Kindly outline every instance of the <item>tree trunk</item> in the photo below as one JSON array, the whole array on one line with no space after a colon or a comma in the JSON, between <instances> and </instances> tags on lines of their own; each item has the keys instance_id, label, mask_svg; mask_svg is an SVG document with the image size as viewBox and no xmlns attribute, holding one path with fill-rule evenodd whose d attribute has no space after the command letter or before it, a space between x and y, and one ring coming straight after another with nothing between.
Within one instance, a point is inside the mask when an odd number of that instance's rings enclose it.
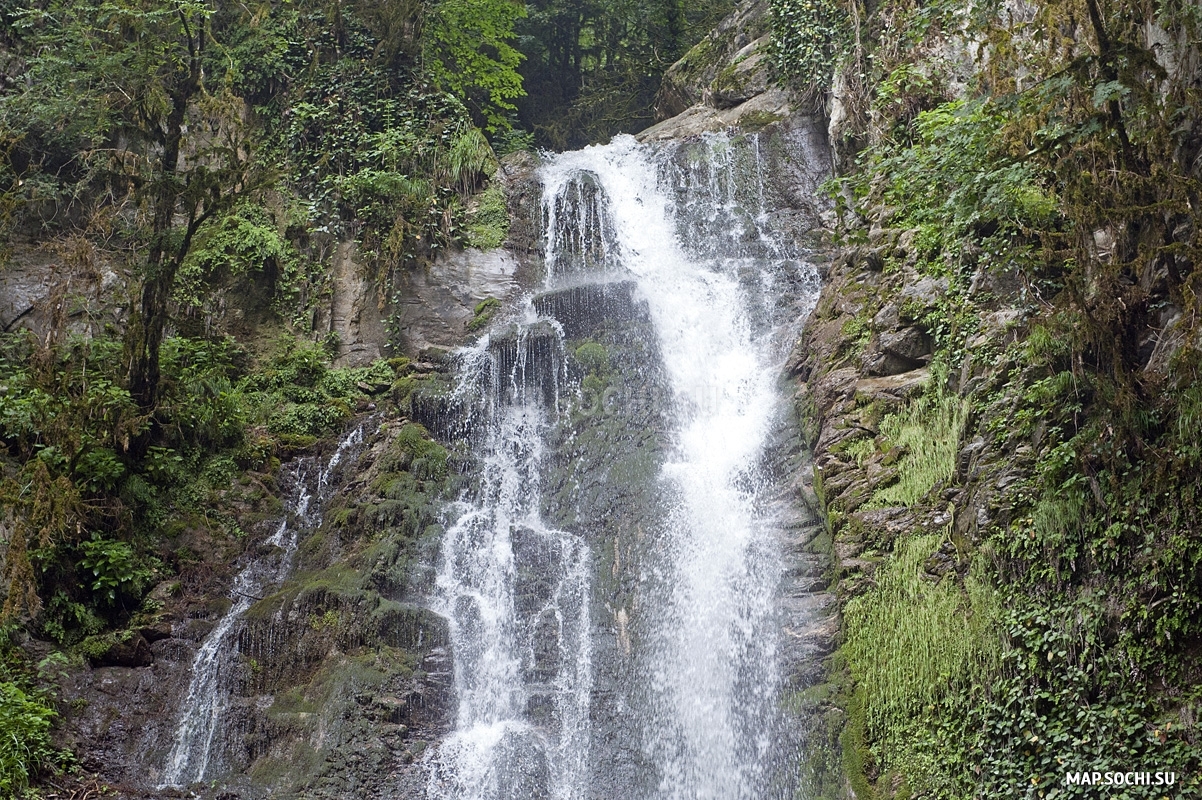
<instances>
[{"instance_id":1,"label":"tree trunk","mask_svg":"<svg viewBox=\"0 0 1202 800\"><path fill-rule=\"evenodd\" d=\"M140 306L132 316L127 335L130 353L128 387L132 397L144 412L150 412L157 405L160 376L160 349L168 315L168 306L179 261L177 250L171 246L170 237L180 191L177 180L177 168L182 136L182 128L187 101L177 102L167 120L167 132L164 138L160 180L156 191L151 242L144 272Z\"/></svg>"}]
</instances>

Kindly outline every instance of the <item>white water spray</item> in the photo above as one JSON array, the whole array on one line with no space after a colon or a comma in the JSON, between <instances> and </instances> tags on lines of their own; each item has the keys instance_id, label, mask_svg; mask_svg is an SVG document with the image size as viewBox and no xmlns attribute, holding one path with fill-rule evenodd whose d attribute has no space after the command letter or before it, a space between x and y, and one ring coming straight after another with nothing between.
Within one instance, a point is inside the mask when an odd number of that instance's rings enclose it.
<instances>
[{"instance_id":1,"label":"white water spray","mask_svg":"<svg viewBox=\"0 0 1202 800\"><path fill-rule=\"evenodd\" d=\"M699 142L654 149L622 136L610 144L552 157L542 167L548 289L632 278L651 315L657 352L672 396L670 441L660 475L667 507L657 509L661 524L641 563L631 673L641 685L629 688L643 759L627 771L652 772L635 779L631 800L781 800L795 795L798 752L783 731L778 599L785 564L766 495L772 480L760 466L783 408L776 380L791 338L818 294L816 270L770 234L758 140L711 136ZM538 517L539 463L557 403L513 402L495 410L485 458L486 491L467 505L444 539L439 608L451 621L460 711L456 729L432 763L431 800L541 797L594 797L588 776L609 767L589 762L590 647L587 572L606 565L589 564L589 552L571 535L545 529ZM512 537L519 534L558 543L560 589L574 599L556 610L560 619L579 618L561 628L557 683L533 688L520 649L531 621L518 610L514 588L522 568ZM529 699L536 690L550 692L560 713L558 730L533 722Z\"/></svg>"}]
</instances>

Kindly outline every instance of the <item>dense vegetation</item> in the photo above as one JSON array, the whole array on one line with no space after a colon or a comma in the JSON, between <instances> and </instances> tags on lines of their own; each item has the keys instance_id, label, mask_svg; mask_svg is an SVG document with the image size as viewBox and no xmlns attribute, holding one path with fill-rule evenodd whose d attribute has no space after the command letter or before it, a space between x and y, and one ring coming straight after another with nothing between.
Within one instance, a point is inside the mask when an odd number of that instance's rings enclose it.
<instances>
[{"instance_id":1,"label":"dense vegetation","mask_svg":"<svg viewBox=\"0 0 1202 800\"><path fill-rule=\"evenodd\" d=\"M849 678L840 701L850 715L842 735L843 765L858 797L1097 797L1098 787L1065 785L1065 772L1085 769L1176 770L1175 798L1202 794L1202 734L1198 732L1202 599L1198 322L1201 239L1197 211L1202 145L1202 76L1197 67L1202 19L1195 4L1070 0L1029 5L888 0L877 5L842 4L849 25L830 27L823 3L775 3L781 69L805 86L837 90L845 117L836 145L843 175L831 184L848 244L868 247L876 267L948 282L938 307L901 310L936 341L929 394L879 424L879 435L845 443L841 457L858 462L892 452L905 479L857 501L862 509L907 505L948 521L944 534L915 531L884 542L874 581L850 587L834 682ZM874 311L886 297L847 325L844 333L866 343ZM829 507L836 537L855 536L846 507ZM988 455L977 475L957 470L958 452ZM1162 797L1164 788L1125 787L1112 796ZM1000 310L1010 315L1002 337L985 324ZM967 417L949 416L944 397L966 404ZM957 567L931 570L942 558Z\"/></svg>"},{"instance_id":2,"label":"dense vegetation","mask_svg":"<svg viewBox=\"0 0 1202 800\"><path fill-rule=\"evenodd\" d=\"M1198 510L1202 497L1198 214L1202 117L1198 5L1173 0L1057 0L1027 7L956 0L772 0L775 75L810 96L838 95L840 177L830 184L846 243L871 249L886 269L947 281L937 307L903 309L936 343L927 394L875 420L876 435L848 439L841 455L856 463L884 459L901 477L861 498L860 509L912 508L947 513L946 525L884 540L876 575L844 595L845 637L832 678L847 714L839 758L858 797L961 797L1094 795L1060 780L1070 766L1178 770L1178 797L1198 796L1202 570ZM0 529L4 535L0 661L0 793L13 796L72 761L52 746L53 676L63 657L37 658L17 644L31 634L76 658L100 659L158 609L155 586L208 580L214 563L245 546L249 526L278 512L273 481L281 460L312 446L389 386L403 401L417 380L407 359L334 369L339 344L320 319L338 243L353 239L386 307L401 276L450 246L501 244L507 209L493 178L499 153L532 143L569 148L647 125L662 73L732 8L729 0L568 3L561 0L389 0L379 3L20 0L0 4L0 225L6 258L48 252L57 262L45 330L0 336ZM126 317L100 313L90 294L115 271L129 294ZM961 449L979 440L998 468L975 477L956 469ZM1005 343L983 337L983 316L1016 306ZM996 297L974 285L977 276L1017 276L1013 296ZM981 526L964 512L999 475ZM873 335L867 314L845 330L861 346ZM850 530L849 509L829 507L832 532ZM426 445L419 427L407 426L407 459ZM415 493L389 472L389 501ZM485 300L473 325L485 325L497 306ZM932 576L935 557L956 563Z\"/></svg>"},{"instance_id":3,"label":"dense vegetation","mask_svg":"<svg viewBox=\"0 0 1202 800\"><path fill-rule=\"evenodd\" d=\"M620 0L616 2L566 2L562 0L537 0L529 5L529 14L516 25L525 62L520 68L528 95L518 103L520 121L541 145L563 150L605 140L617 133L636 132L655 121L654 100L664 72L734 7L732 0L704 0L698 3L685 3L680 0Z\"/></svg>"},{"instance_id":4,"label":"dense vegetation","mask_svg":"<svg viewBox=\"0 0 1202 800\"><path fill-rule=\"evenodd\" d=\"M0 337L0 526L4 534L0 696L0 795L13 796L70 760L50 746L49 730L56 713L47 672L20 642L30 633L70 654L102 663L163 605L155 586L198 589L244 547L254 523L279 513L274 478L282 460L315 444L394 383L403 396L415 382L405 358L352 369L330 366L340 345L320 311L330 298L331 267L338 242L353 241L385 304L397 276L462 243L498 245L504 234L504 205L496 188L486 189L498 163L487 136L503 142L522 87L513 28L524 7L506 0L329 4L282 2L223 4L153 0L36 0L3 4L0 37L5 73L0 83L0 225L6 259L55 259L48 310L37 336L21 327ZM129 298L127 315L112 313L113 298L97 299L114 278Z\"/></svg>"}]
</instances>

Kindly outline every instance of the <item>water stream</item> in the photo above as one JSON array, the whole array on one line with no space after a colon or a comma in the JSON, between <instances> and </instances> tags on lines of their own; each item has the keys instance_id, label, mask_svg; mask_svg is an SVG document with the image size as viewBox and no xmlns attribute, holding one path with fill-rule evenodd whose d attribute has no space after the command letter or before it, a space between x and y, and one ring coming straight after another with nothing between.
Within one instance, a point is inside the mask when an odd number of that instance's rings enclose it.
<instances>
[{"instance_id":1,"label":"water stream","mask_svg":"<svg viewBox=\"0 0 1202 800\"><path fill-rule=\"evenodd\" d=\"M234 666L237 623L254 602L287 578L302 534L320 525L322 505L331 490L330 477L343 459L363 442L365 426L361 423L342 437L334 451L324 463L315 457L300 457L284 467L280 481L291 488L285 500L286 514L266 543L272 549L262 557L253 558L236 576L230 594L231 606L201 643L193 659L190 683L183 703L172 746L160 779L160 788L187 786L208 779L214 767L215 749L219 749L221 724L230 703L232 687L230 682Z\"/></svg>"},{"instance_id":2,"label":"water stream","mask_svg":"<svg viewBox=\"0 0 1202 800\"><path fill-rule=\"evenodd\" d=\"M550 157L542 167L546 284L508 328L500 327L462 354L459 390L465 430L479 463L479 478L458 504L442 546L436 606L450 621L458 710L456 731L428 757L430 800L498 800L621 797L631 800L780 800L797 796L800 743L783 707L781 588L787 571L774 475L765 452L787 421L777 375L820 284L803 251L775 230L758 137L709 136L699 141L651 147L622 136L610 144Z\"/></svg>"}]
</instances>

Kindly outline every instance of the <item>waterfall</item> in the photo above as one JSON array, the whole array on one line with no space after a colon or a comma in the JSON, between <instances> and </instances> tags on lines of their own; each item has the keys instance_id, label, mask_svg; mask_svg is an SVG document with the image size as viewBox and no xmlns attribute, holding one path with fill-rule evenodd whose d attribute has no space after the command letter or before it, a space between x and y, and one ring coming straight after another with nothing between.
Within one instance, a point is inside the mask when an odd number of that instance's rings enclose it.
<instances>
[{"instance_id":1,"label":"waterfall","mask_svg":"<svg viewBox=\"0 0 1202 800\"><path fill-rule=\"evenodd\" d=\"M783 707L787 668L782 662L782 586L787 578L774 475L765 453L788 417L778 378L783 360L820 289L816 271L799 247L777 231L758 138L714 135L690 142L652 147L621 136L610 144L549 157L542 167L546 284L513 319L461 354L460 396L473 398L464 428L478 458L478 482L459 504L443 543L436 605L450 621L459 709L456 730L429 758L429 800L622 797L631 800L782 800L798 795L799 741Z\"/></svg>"},{"instance_id":2,"label":"waterfall","mask_svg":"<svg viewBox=\"0 0 1202 800\"><path fill-rule=\"evenodd\" d=\"M183 787L210 778L215 746L219 745L219 726L229 705L232 688L230 680L236 648L236 624L263 592L283 582L289 575L302 532L313 529L320 524L322 503L329 495L331 474L349 452L363 443L365 425L359 424L342 437L334 451L323 465L316 457L300 457L285 467L280 481L291 487L285 502L286 514L266 543L273 547L269 554L251 560L236 576L230 594L231 606L201 643L193 659L190 683L183 702L173 742L158 788Z\"/></svg>"},{"instance_id":3,"label":"waterfall","mask_svg":"<svg viewBox=\"0 0 1202 800\"><path fill-rule=\"evenodd\" d=\"M485 390L475 411L480 427L477 450L482 454L481 481L450 512L456 518L444 536L434 607L449 620L458 708L455 732L442 743L432 760L428 789L429 797L463 800L482 798L573 800L579 798L588 746L587 710L591 676L588 607L590 550L580 537L549 527L540 517L539 471L544 457L543 441L549 415L555 414L562 356L556 332L532 326L511 337L488 337L465 357L464 385L483 384Z\"/></svg>"}]
</instances>

